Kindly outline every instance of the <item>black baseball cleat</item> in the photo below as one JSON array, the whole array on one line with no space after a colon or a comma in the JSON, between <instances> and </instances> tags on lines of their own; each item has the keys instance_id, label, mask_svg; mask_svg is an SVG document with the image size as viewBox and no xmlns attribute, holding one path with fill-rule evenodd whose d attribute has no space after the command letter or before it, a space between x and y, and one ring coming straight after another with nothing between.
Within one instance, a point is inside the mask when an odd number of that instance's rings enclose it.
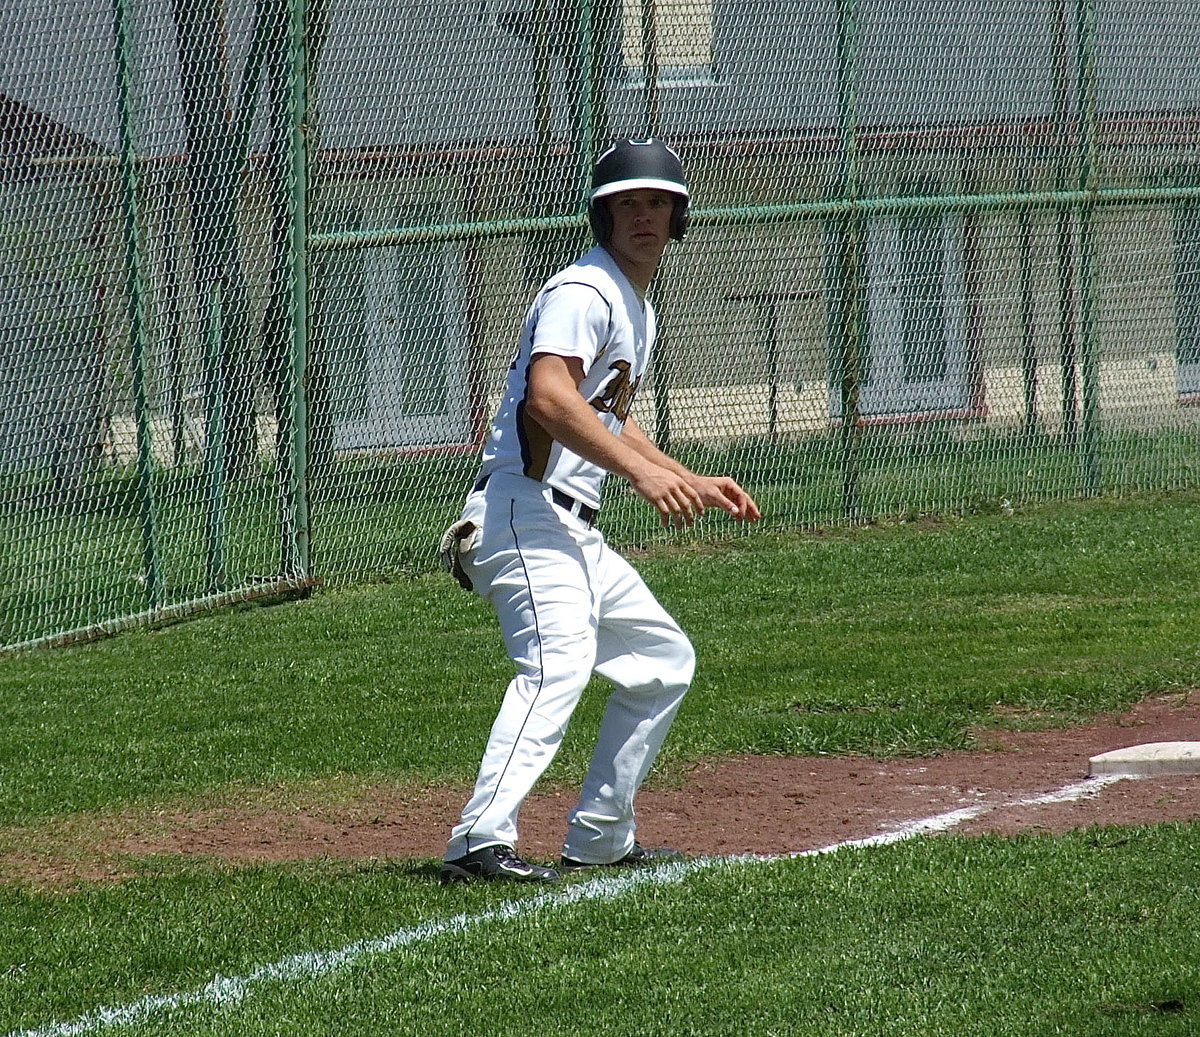
<instances>
[{"instance_id":1,"label":"black baseball cleat","mask_svg":"<svg viewBox=\"0 0 1200 1037\"><path fill-rule=\"evenodd\" d=\"M635 841L633 848L624 856L615 861L601 864L591 864L563 856L560 861L562 869L568 873L594 867L639 867L686 859L683 854L675 850L663 848L648 849Z\"/></svg>"},{"instance_id":2,"label":"black baseball cleat","mask_svg":"<svg viewBox=\"0 0 1200 1037\"><path fill-rule=\"evenodd\" d=\"M439 876L440 884L447 885L460 882L481 881L502 881L552 884L560 881L560 875L556 870L529 863L517 855L512 847L504 845L490 845L452 860L444 861Z\"/></svg>"}]
</instances>

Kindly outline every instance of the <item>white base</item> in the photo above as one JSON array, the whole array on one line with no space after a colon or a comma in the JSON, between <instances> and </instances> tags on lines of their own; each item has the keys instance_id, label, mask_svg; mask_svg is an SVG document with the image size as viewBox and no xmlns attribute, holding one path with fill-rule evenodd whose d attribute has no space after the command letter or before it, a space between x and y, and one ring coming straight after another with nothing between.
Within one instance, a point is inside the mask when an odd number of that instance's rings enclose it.
<instances>
[{"instance_id":1,"label":"white base","mask_svg":"<svg viewBox=\"0 0 1200 1037\"><path fill-rule=\"evenodd\" d=\"M1200 774L1200 742L1188 742L1179 741L1141 744L1104 753L1090 759L1089 776L1112 775L1146 776L1168 774Z\"/></svg>"}]
</instances>

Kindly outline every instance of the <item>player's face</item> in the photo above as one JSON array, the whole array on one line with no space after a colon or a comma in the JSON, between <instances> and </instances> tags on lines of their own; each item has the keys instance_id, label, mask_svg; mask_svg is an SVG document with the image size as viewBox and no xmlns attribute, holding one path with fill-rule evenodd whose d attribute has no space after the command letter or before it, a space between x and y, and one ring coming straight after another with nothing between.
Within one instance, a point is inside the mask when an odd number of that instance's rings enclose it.
<instances>
[{"instance_id":1,"label":"player's face","mask_svg":"<svg viewBox=\"0 0 1200 1037\"><path fill-rule=\"evenodd\" d=\"M654 189L634 189L612 195L608 200L613 228L607 247L627 275L645 286L653 275L669 240L670 220L675 200L671 193Z\"/></svg>"}]
</instances>

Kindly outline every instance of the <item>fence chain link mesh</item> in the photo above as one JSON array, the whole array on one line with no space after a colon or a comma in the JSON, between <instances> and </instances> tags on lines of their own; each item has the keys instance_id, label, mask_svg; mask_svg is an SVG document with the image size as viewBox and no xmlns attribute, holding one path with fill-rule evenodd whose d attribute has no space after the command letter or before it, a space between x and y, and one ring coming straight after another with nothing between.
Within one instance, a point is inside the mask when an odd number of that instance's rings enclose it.
<instances>
[{"instance_id":1,"label":"fence chain link mesh","mask_svg":"<svg viewBox=\"0 0 1200 1037\"><path fill-rule=\"evenodd\" d=\"M1193 0L518 0L8 0L0 14L0 644L11 647L66 640L249 597L420 571L433 566L436 536L459 508L527 306L543 279L589 244L584 199L593 158L616 137L664 136L683 154L693 190L692 231L669 251L653 291L663 331L653 368L634 405L639 423L686 463L738 477L776 528L1013 507L1033 501L1196 487L1200 351L1200 30ZM634 545L667 536L624 486L611 484L601 520L613 542ZM705 519L695 536L727 535L727 522Z\"/></svg>"}]
</instances>

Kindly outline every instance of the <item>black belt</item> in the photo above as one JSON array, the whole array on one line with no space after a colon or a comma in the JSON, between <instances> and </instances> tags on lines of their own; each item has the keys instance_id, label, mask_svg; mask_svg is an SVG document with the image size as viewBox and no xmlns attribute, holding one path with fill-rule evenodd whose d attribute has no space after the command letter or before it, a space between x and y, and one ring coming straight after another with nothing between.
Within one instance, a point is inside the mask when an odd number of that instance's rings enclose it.
<instances>
[{"instance_id":1,"label":"black belt","mask_svg":"<svg viewBox=\"0 0 1200 1037\"><path fill-rule=\"evenodd\" d=\"M578 517L589 527L593 526L598 516L599 509L587 505L556 488L551 487L551 498L556 505ZM473 492L478 492L485 488L491 473L480 477L473 487Z\"/></svg>"},{"instance_id":2,"label":"black belt","mask_svg":"<svg viewBox=\"0 0 1200 1037\"><path fill-rule=\"evenodd\" d=\"M598 515L598 509L587 505L579 501L560 490L552 487L551 492L552 499L555 504L580 518L589 527L593 526Z\"/></svg>"}]
</instances>

